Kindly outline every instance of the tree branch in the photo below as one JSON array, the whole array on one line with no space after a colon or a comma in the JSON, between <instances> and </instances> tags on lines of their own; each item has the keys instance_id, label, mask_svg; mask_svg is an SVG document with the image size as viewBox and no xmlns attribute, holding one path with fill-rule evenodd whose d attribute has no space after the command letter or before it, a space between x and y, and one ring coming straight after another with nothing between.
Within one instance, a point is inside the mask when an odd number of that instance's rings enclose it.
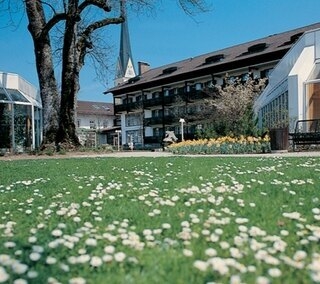
<instances>
[{"instance_id":1,"label":"tree branch","mask_svg":"<svg viewBox=\"0 0 320 284\"><path fill-rule=\"evenodd\" d=\"M60 14L55 14L47 23L44 28L42 32L42 34L48 34L51 29L59 22L65 20L66 20L67 16L65 13L58 13Z\"/></svg>"},{"instance_id":2,"label":"tree branch","mask_svg":"<svg viewBox=\"0 0 320 284\"><path fill-rule=\"evenodd\" d=\"M47 2L45 1L40 1L40 4L41 2L44 6L45 5L49 6L52 10L54 14L57 14L53 6Z\"/></svg>"},{"instance_id":3,"label":"tree branch","mask_svg":"<svg viewBox=\"0 0 320 284\"><path fill-rule=\"evenodd\" d=\"M86 53L86 49L88 48L92 48L92 44L90 40L90 37L93 32L98 29L105 26L113 24L120 24L124 22L124 19L121 15L119 18L112 18L104 19L100 21L98 21L88 26L81 34L78 41L78 48L80 52L80 63L83 64L84 62L84 58Z\"/></svg>"},{"instance_id":4,"label":"tree branch","mask_svg":"<svg viewBox=\"0 0 320 284\"><path fill-rule=\"evenodd\" d=\"M109 12L111 11L111 7L112 6L108 5L108 1L98 0L86 0L80 4L78 8L80 14L86 7L92 5L104 10L105 12Z\"/></svg>"}]
</instances>

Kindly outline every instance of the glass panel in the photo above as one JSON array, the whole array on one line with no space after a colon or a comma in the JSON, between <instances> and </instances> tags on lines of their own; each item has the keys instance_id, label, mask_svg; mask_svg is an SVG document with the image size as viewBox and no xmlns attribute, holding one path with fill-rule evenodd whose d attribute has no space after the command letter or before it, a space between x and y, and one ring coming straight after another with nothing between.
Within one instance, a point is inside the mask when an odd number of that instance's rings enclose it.
<instances>
[{"instance_id":1,"label":"glass panel","mask_svg":"<svg viewBox=\"0 0 320 284\"><path fill-rule=\"evenodd\" d=\"M307 113L307 119L315 119L320 118L320 82L318 83L311 83L307 85L306 103Z\"/></svg>"},{"instance_id":2,"label":"glass panel","mask_svg":"<svg viewBox=\"0 0 320 284\"><path fill-rule=\"evenodd\" d=\"M16 151L20 152L24 151L25 147L31 147L32 135L31 110L31 106L25 105L14 105L14 117L15 149Z\"/></svg>"},{"instance_id":3,"label":"glass panel","mask_svg":"<svg viewBox=\"0 0 320 284\"><path fill-rule=\"evenodd\" d=\"M7 88L7 92L11 95L13 101L22 102L29 102L18 90L8 89Z\"/></svg>"},{"instance_id":4,"label":"glass panel","mask_svg":"<svg viewBox=\"0 0 320 284\"><path fill-rule=\"evenodd\" d=\"M41 114L41 110L39 108L35 107L34 110L34 114L35 132L35 146L36 148L40 147L41 131L41 124L40 120Z\"/></svg>"},{"instance_id":5,"label":"glass panel","mask_svg":"<svg viewBox=\"0 0 320 284\"><path fill-rule=\"evenodd\" d=\"M0 90L0 100L7 101L9 101L9 99L3 90Z\"/></svg>"},{"instance_id":6,"label":"glass panel","mask_svg":"<svg viewBox=\"0 0 320 284\"><path fill-rule=\"evenodd\" d=\"M11 138L12 112L12 105L10 104L1 104L0 102L0 149L9 149L10 147L11 142Z\"/></svg>"}]
</instances>

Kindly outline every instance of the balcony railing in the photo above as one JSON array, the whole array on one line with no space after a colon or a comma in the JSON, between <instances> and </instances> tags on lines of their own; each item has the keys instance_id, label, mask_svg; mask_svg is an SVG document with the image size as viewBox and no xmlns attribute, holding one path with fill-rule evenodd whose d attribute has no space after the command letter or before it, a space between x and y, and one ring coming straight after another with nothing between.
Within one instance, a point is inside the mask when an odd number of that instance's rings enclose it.
<instances>
[{"instance_id":1,"label":"balcony railing","mask_svg":"<svg viewBox=\"0 0 320 284\"><path fill-rule=\"evenodd\" d=\"M175 117L171 115L165 115L163 119L162 116L147 118L144 119L145 126L150 126L161 125L165 124L166 125L174 123L177 120L176 117Z\"/></svg>"},{"instance_id":2,"label":"balcony railing","mask_svg":"<svg viewBox=\"0 0 320 284\"><path fill-rule=\"evenodd\" d=\"M193 91L173 95L155 98L145 100L137 102L126 103L122 104L118 104L114 106L115 112L115 113L124 112L131 112L137 110L141 110L142 108L146 109L147 108L159 106L164 107L171 106L179 102L191 103L197 100L205 99L210 97L209 95L201 90L191 90Z\"/></svg>"},{"instance_id":3,"label":"balcony railing","mask_svg":"<svg viewBox=\"0 0 320 284\"><path fill-rule=\"evenodd\" d=\"M134 102L121 104L117 104L114 106L115 112L116 113L120 112L124 112L137 111L142 109L143 108L143 104L142 101L137 101L139 102Z\"/></svg>"}]
</instances>

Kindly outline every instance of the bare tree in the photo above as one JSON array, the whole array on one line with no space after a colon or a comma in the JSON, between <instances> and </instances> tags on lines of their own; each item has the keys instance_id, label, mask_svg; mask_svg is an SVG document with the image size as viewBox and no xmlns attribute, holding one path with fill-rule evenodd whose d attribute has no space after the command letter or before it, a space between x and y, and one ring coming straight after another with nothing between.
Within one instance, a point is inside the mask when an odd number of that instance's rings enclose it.
<instances>
[{"instance_id":1,"label":"bare tree","mask_svg":"<svg viewBox=\"0 0 320 284\"><path fill-rule=\"evenodd\" d=\"M80 88L79 76L87 55L90 54L99 41L96 41L98 32L107 26L121 24L125 19L125 4L138 8L139 14L143 9L155 7L158 0L57 0L26 0L22 1L0 0L1 9L2 13L12 11L12 6L18 7L17 3L24 5L28 21L28 29L33 39L35 58L41 98L43 104L44 138L43 145L59 145L63 144L67 147L76 147L80 145L76 132L75 121L75 111L77 94ZM203 0L176 0L187 14L192 15L192 11L204 11L204 5ZM61 56L58 61L62 79L58 80L55 71L55 58L57 54ZM101 54L97 53L93 58L102 58Z\"/></svg>"},{"instance_id":2,"label":"bare tree","mask_svg":"<svg viewBox=\"0 0 320 284\"><path fill-rule=\"evenodd\" d=\"M29 23L28 28L33 40L35 49L35 57L41 97L43 102L44 120L44 144L57 143L65 143L67 147L80 145L76 132L75 121L75 114L76 96L80 88L79 81L79 77L80 71L84 64L86 53L92 48L91 35L97 30L108 25L117 24L124 22L124 16L123 1L120 2L119 16L115 17L109 17L96 20L84 26L80 26L81 16L85 13L86 9L93 8L103 11L107 14L111 12L112 7L107 1L97 0L89 0L83 1L75 0L61 1L62 7L61 11L57 11L59 6L53 6L52 1L26 0L25 7ZM61 50L62 55L61 60L61 88L59 90L55 74L50 36L53 29L63 23L63 34ZM49 14L53 15L47 19Z\"/></svg>"}]
</instances>

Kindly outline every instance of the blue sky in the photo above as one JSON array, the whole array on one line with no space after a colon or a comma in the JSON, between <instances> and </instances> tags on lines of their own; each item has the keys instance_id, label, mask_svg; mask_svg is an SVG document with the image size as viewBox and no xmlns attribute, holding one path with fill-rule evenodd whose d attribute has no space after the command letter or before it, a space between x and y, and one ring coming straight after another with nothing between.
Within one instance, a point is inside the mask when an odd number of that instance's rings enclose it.
<instances>
[{"instance_id":1,"label":"blue sky","mask_svg":"<svg viewBox=\"0 0 320 284\"><path fill-rule=\"evenodd\" d=\"M129 27L132 52L135 63L139 61L148 62L152 67L156 67L187 58L214 51L231 46L318 22L320 22L320 0L208 0L210 11L190 17L183 12L175 0L167 0L158 5L154 12L138 14L129 11ZM26 28L25 20L17 28L2 28L4 24L0 24L0 71L17 73L34 85L38 86L31 38ZM98 81L90 65L85 66L81 74L81 89L78 98L82 100L112 102L112 95L103 95L104 90L113 87L114 70L118 53L120 26L107 28L106 33L112 49L110 56L111 69L110 74L103 83Z\"/></svg>"}]
</instances>

